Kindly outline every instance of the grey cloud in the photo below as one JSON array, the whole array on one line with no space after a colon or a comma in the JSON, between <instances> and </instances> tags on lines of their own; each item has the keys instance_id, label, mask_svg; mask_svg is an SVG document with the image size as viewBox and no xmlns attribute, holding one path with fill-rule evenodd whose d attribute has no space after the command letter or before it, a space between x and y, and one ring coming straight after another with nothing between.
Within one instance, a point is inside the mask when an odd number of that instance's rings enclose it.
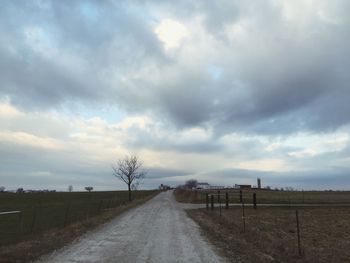
<instances>
[{"instance_id":1,"label":"grey cloud","mask_svg":"<svg viewBox=\"0 0 350 263\"><path fill-rule=\"evenodd\" d=\"M178 137L182 134L178 133L176 129L169 127L166 125L162 125L158 127L150 123L145 130L137 126L133 126L129 128L125 132L129 135L129 139L125 140L123 143L124 146L131 149L151 149L157 151L166 151L186 153L212 153L219 152L225 149L225 146L217 140L210 137L198 141L194 136L192 141L188 139L186 140L182 140ZM167 132L167 134L161 134L157 133L157 129L163 132Z\"/></svg>"},{"instance_id":2,"label":"grey cloud","mask_svg":"<svg viewBox=\"0 0 350 263\"><path fill-rule=\"evenodd\" d=\"M146 169L147 173L146 178L149 179L162 179L169 180L166 178L173 177L182 177L191 174L191 172L189 171L180 170L176 169L169 169L153 167L149 167L147 168Z\"/></svg>"},{"instance_id":3,"label":"grey cloud","mask_svg":"<svg viewBox=\"0 0 350 263\"><path fill-rule=\"evenodd\" d=\"M348 4L340 0L334 15L342 22L338 24L327 23L316 17L310 17L310 21L306 21L306 25L299 25L297 21L289 23L285 21L280 9L275 6L254 2L249 4L235 3L239 16L235 21L247 19L250 23L249 40L241 46L218 39L233 51L222 57L221 66L224 73L221 80L213 83L207 77L207 73L199 68L195 72L191 72L193 78L187 77L186 73L179 73L179 82L175 84L178 88L169 88L172 92L164 95L161 88L160 96L164 106L155 109L165 113L176 124L181 127L210 124L214 126L219 134L239 130L251 133L282 134L306 130L316 131L333 129L348 123L349 107L345 100L349 96L348 61L345 59L350 49L343 44L349 41L349 21L341 9ZM215 14L217 10L207 9L206 13ZM220 32L223 28L218 26L216 31ZM197 7L193 12L200 12Z\"/></svg>"},{"instance_id":4,"label":"grey cloud","mask_svg":"<svg viewBox=\"0 0 350 263\"><path fill-rule=\"evenodd\" d=\"M30 1L20 5L9 1L2 3L0 33L5 37L0 40L0 78L3 84L0 88L0 95L10 97L12 103L27 108L58 108L68 101L80 100L84 103L113 104L133 112L150 113L179 129L196 126L213 127L218 136L236 131L251 133L286 134L303 130L321 131L335 129L349 122L350 107L346 99L349 95L349 58L350 21L345 11L350 3L338 1L330 6L324 1L318 5L338 19L338 23L323 21L314 14L303 21L288 21L283 17L281 8L269 2L254 1L247 3L240 1L223 1L219 3L208 1L196 3L180 2L176 5L166 2L159 4L152 1L131 2L58 1L46 2L48 7L41 7ZM209 56L203 51L203 59L194 67L190 57L167 57L153 30L155 20L152 11L158 9L165 11L181 21L190 22L193 17L203 15L205 29L216 41L218 49ZM29 26L40 26L49 35L52 42L64 56L77 59L79 66L67 67L49 57L39 54L25 43L24 29ZM244 40L233 40L225 35L225 27L242 21L248 30ZM212 80L206 68L215 63L223 72L218 80ZM154 73L159 81L151 81ZM174 72L170 77L164 69Z\"/></svg>"},{"instance_id":5,"label":"grey cloud","mask_svg":"<svg viewBox=\"0 0 350 263\"><path fill-rule=\"evenodd\" d=\"M75 100L81 100L87 102L112 102L114 98L118 97L118 88L110 84L104 74L123 74L124 68L139 68L148 57L155 57L162 60L162 52L159 42L151 30L150 26L129 9L122 3L75 1L46 2L48 8L43 8L34 2L27 2L22 5L17 5L13 2L2 2L0 34L5 36L0 43L0 78L3 84L0 89L0 95L10 96L11 102L22 107L38 109L58 107L66 101ZM44 31L43 39L34 40L38 48L42 43L47 52L57 52L55 56L38 53L35 48L26 43L25 29L38 27ZM99 16L91 20L82 14L81 6L89 3L91 9L96 10ZM56 61L61 58L69 67ZM80 63L75 66L70 63Z\"/></svg>"},{"instance_id":6,"label":"grey cloud","mask_svg":"<svg viewBox=\"0 0 350 263\"><path fill-rule=\"evenodd\" d=\"M56 151L30 146L26 146L1 142L0 145L0 176L2 180L2 184L9 189L14 189L18 187L32 188L36 189L41 188L48 188L62 190L66 190L69 184L73 184L76 190L83 190L83 187L88 185L97 186L96 190L101 189L124 189L123 183L117 180L112 174L112 170L108 163L101 163L93 161L88 157L74 152L74 149L62 151Z\"/></svg>"},{"instance_id":7,"label":"grey cloud","mask_svg":"<svg viewBox=\"0 0 350 263\"><path fill-rule=\"evenodd\" d=\"M163 140L160 138L151 138L151 140L147 140L147 138L143 137L142 138L138 138L131 142L126 143L126 146L136 149L144 148L159 151L170 151L186 153L213 153L218 152L225 147L217 142L213 141L197 142L193 143L189 142L190 143L176 143L175 141Z\"/></svg>"}]
</instances>

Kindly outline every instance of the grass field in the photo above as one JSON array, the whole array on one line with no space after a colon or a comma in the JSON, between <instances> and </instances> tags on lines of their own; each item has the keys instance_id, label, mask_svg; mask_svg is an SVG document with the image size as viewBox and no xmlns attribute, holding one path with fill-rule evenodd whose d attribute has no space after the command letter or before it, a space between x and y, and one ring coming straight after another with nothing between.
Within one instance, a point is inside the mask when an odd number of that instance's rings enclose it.
<instances>
[{"instance_id":1,"label":"grass field","mask_svg":"<svg viewBox=\"0 0 350 263\"><path fill-rule=\"evenodd\" d=\"M22 212L20 214L0 215L0 247L6 245L16 243L54 228L62 228L76 222L90 218L100 214L109 209L128 204L128 195L127 191L111 191L109 192L69 192L27 193L18 194L12 193L0 193L0 212L17 210ZM152 195L158 191L133 191L133 198L136 200Z\"/></svg>"},{"instance_id":2,"label":"grass field","mask_svg":"<svg viewBox=\"0 0 350 263\"><path fill-rule=\"evenodd\" d=\"M350 262L350 207L298 208L300 224L301 246L302 255L299 256L297 241L296 214L294 208L259 208L255 210L252 208L245 208L245 233L243 229L242 208L236 208L222 209L221 214L217 208L212 211L203 209L195 210L189 210L188 213L201 227L204 233L220 250L227 257L234 262L331 262Z\"/></svg>"},{"instance_id":3,"label":"grass field","mask_svg":"<svg viewBox=\"0 0 350 263\"><path fill-rule=\"evenodd\" d=\"M243 202L247 204L253 204L253 193L256 193L258 207L255 211L252 207L245 207L245 214L243 218L243 209L239 207L231 207L227 210L215 207L214 211L202 209L188 211L189 215L200 225L205 235L220 249L222 253L234 262L350 262L350 191L290 191L246 190L242 192ZM207 194L213 195L215 203L218 203L218 191L192 190L177 190L173 193L179 202L205 203ZM229 195L229 203L240 203L240 190L220 190L221 204L225 203L226 191ZM301 234L301 255L299 255L296 225L296 209L298 209ZM259 204L285 204L285 207L259 207ZM297 204L323 204L323 207L298 207Z\"/></svg>"},{"instance_id":4,"label":"grass field","mask_svg":"<svg viewBox=\"0 0 350 263\"><path fill-rule=\"evenodd\" d=\"M257 198L257 203L264 204L350 204L350 191L284 191L262 190L243 190L243 199L244 203L253 203L253 194L255 191ZM206 203L206 194L218 194L218 191L210 190L190 190L178 189L174 192L176 198L179 202ZM239 203L240 199L239 195L239 190L234 189L220 190L221 197L221 201L225 203L225 193L229 192L229 203ZM217 203L219 201L216 195L213 202Z\"/></svg>"}]
</instances>

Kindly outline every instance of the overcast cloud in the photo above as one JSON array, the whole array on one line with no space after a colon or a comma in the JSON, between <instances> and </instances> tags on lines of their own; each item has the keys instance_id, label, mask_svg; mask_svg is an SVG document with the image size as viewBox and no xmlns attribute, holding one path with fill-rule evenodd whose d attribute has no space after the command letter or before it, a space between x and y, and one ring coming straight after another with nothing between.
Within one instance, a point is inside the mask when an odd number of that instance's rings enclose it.
<instances>
[{"instance_id":1,"label":"overcast cloud","mask_svg":"<svg viewBox=\"0 0 350 263\"><path fill-rule=\"evenodd\" d=\"M345 0L237 1L47 1L0 1L0 167L1 185L11 188L21 187L66 189L70 183L79 187L92 184L98 190L124 187L112 175L110 167L115 160L129 153L137 153L149 171L149 180L145 180L143 188L155 187L161 183L178 184L189 178L219 184L232 185L238 182L254 184L256 176L261 175L271 186L285 186L289 184L299 188L349 188L350 77L350 18L348 14L350 2Z\"/></svg>"}]
</instances>

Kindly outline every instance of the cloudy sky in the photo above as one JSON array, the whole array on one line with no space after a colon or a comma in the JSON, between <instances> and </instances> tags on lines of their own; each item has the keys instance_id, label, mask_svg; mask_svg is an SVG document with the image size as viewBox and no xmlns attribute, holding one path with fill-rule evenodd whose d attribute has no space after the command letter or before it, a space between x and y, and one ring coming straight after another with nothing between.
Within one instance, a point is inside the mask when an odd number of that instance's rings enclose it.
<instances>
[{"instance_id":1,"label":"cloudy sky","mask_svg":"<svg viewBox=\"0 0 350 263\"><path fill-rule=\"evenodd\" d=\"M148 178L143 181L142 188L149 189L163 183L175 186L190 178L218 185L233 185L237 183L255 184L257 177L261 177L263 185L275 187L290 186L300 189L350 189L350 0L335 0L169 1L22 1L2 0L0 7L0 184L8 188L46 188L64 190L71 184L77 191L90 184L97 190L123 189L124 185L112 176L111 164L130 153L138 155L148 172Z\"/></svg>"}]
</instances>

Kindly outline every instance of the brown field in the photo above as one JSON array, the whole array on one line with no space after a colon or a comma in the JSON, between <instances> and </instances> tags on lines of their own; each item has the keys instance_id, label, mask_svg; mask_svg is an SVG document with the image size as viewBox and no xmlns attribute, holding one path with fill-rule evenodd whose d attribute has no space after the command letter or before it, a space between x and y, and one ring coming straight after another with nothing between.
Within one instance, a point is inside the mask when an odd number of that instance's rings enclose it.
<instances>
[{"instance_id":1,"label":"brown field","mask_svg":"<svg viewBox=\"0 0 350 263\"><path fill-rule=\"evenodd\" d=\"M297 237L296 216L295 208L259 208L255 210L252 208L245 208L245 233L243 229L242 208L238 207L226 209L221 209L221 216L219 208L215 208L214 211L204 209L194 210L188 210L188 214L199 224L203 232L219 249L223 255L227 257L233 262L346 262L350 262L350 207L346 207L298 208L300 225L301 245L301 249L302 255L299 257Z\"/></svg>"},{"instance_id":2,"label":"brown field","mask_svg":"<svg viewBox=\"0 0 350 263\"><path fill-rule=\"evenodd\" d=\"M243 201L247 204L252 203L252 196L255 191L257 198L257 203L264 204L350 204L350 191L285 191L263 190L243 190ZM202 203L206 203L206 194L218 194L218 190L189 190L177 189L174 193L177 201L181 202ZM227 190L221 190L219 194L222 194L221 200L225 203L225 193L229 192L229 203L239 203L239 190L235 189L229 189ZM214 202L216 203L219 201L215 197Z\"/></svg>"}]
</instances>

